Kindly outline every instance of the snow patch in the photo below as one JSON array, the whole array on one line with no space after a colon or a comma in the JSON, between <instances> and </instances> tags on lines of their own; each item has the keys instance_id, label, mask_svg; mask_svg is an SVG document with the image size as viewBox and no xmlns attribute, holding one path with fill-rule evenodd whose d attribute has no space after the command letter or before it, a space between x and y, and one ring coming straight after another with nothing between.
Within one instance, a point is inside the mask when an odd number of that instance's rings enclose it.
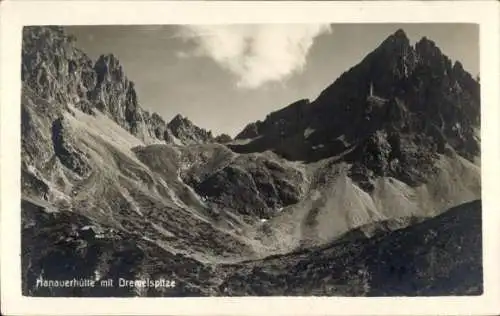
<instances>
[{"instance_id":1,"label":"snow patch","mask_svg":"<svg viewBox=\"0 0 500 316\"><path fill-rule=\"evenodd\" d=\"M144 240L148 241L149 242L153 242L154 244L154 240L146 236L144 236L140 237Z\"/></svg>"},{"instance_id":2,"label":"snow patch","mask_svg":"<svg viewBox=\"0 0 500 316\"><path fill-rule=\"evenodd\" d=\"M307 139L315 130L316 129L313 129L309 127L307 128L306 128L303 135L305 136L303 137Z\"/></svg>"},{"instance_id":3,"label":"snow patch","mask_svg":"<svg viewBox=\"0 0 500 316\"><path fill-rule=\"evenodd\" d=\"M234 145L246 145L263 137L260 135L254 138L236 139L230 142L229 144Z\"/></svg>"},{"instance_id":4,"label":"snow patch","mask_svg":"<svg viewBox=\"0 0 500 316\"><path fill-rule=\"evenodd\" d=\"M310 200L311 199L313 201L319 200L322 196L321 192L317 190L314 190L311 194Z\"/></svg>"},{"instance_id":5,"label":"snow patch","mask_svg":"<svg viewBox=\"0 0 500 316\"><path fill-rule=\"evenodd\" d=\"M176 205L181 208L187 208L187 207L183 201L181 201L175 193L165 181L161 178L158 179L158 180L161 185L165 188L169 197L175 205Z\"/></svg>"},{"instance_id":6,"label":"snow patch","mask_svg":"<svg viewBox=\"0 0 500 316\"><path fill-rule=\"evenodd\" d=\"M183 182L182 182L183 184L190 193L192 193L193 197L204 207L207 207L206 203L203 200L194 190L192 187L188 185Z\"/></svg>"},{"instance_id":7,"label":"snow patch","mask_svg":"<svg viewBox=\"0 0 500 316\"><path fill-rule=\"evenodd\" d=\"M167 237L175 237L175 235L169 231L157 224L153 223L151 223L153 228L162 234Z\"/></svg>"},{"instance_id":8,"label":"snow patch","mask_svg":"<svg viewBox=\"0 0 500 316\"><path fill-rule=\"evenodd\" d=\"M173 135L171 135L173 142L175 145L182 146L184 145L180 139L179 139Z\"/></svg>"},{"instance_id":9,"label":"snow patch","mask_svg":"<svg viewBox=\"0 0 500 316\"><path fill-rule=\"evenodd\" d=\"M31 173L36 176L37 175L37 171L35 167L32 165L27 165L27 170Z\"/></svg>"},{"instance_id":10,"label":"snow patch","mask_svg":"<svg viewBox=\"0 0 500 316\"><path fill-rule=\"evenodd\" d=\"M133 210L139 215L143 217L144 217L144 215L140 209L140 207L139 206L126 189L122 188L121 193L122 195L127 201L130 205Z\"/></svg>"}]
</instances>

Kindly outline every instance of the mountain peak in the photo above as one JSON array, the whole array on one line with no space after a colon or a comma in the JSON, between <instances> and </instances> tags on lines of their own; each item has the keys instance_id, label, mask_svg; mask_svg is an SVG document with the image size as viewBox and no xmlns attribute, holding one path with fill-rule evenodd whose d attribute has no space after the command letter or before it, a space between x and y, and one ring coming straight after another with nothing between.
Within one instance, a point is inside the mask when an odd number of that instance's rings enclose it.
<instances>
[{"instance_id":1,"label":"mountain peak","mask_svg":"<svg viewBox=\"0 0 500 316\"><path fill-rule=\"evenodd\" d=\"M211 132L197 126L186 117L184 117L180 114L178 114L166 125L171 131L173 135L185 144L210 142L214 139Z\"/></svg>"},{"instance_id":2,"label":"mountain peak","mask_svg":"<svg viewBox=\"0 0 500 316\"><path fill-rule=\"evenodd\" d=\"M109 80L122 81L126 80L123 68L120 64L119 60L115 55L111 54L104 54L99 57L96 62L94 66L95 71L98 76L98 84L107 78Z\"/></svg>"},{"instance_id":3,"label":"mountain peak","mask_svg":"<svg viewBox=\"0 0 500 316\"><path fill-rule=\"evenodd\" d=\"M110 63L114 63L119 64L119 60L118 59L114 54L110 53L106 54L101 54L98 59L97 62L97 63L101 62Z\"/></svg>"},{"instance_id":4,"label":"mountain peak","mask_svg":"<svg viewBox=\"0 0 500 316\"><path fill-rule=\"evenodd\" d=\"M402 29L398 29L395 33L392 34L385 39L380 46L383 47L388 46L386 45L393 46L393 45L400 46L406 46L406 47L410 46L410 41L406 34Z\"/></svg>"},{"instance_id":5,"label":"mountain peak","mask_svg":"<svg viewBox=\"0 0 500 316\"><path fill-rule=\"evenodd\" d=\"M180 114L177 114L170 122L169 124L187 123L191 123L192 122L188 119L184 117Z\"/></svg>"},{"instance_id":6,"label":"mountain peak","mask_svg":"<svg viewBox=\"0 0 500 316\"><path fill-rule=\"evenodd\" d=\"M459 61L455 61L453 65L453 69L456 71L461 71L461 72L465 71L461 62Z\"/></svg>"},{"instance_id":7,"label":"mountain peak","mask_svg":"<svg viewBox=\"0 0 500 316\"><path fill-rule=\"evenodd\" d=\"M421 55L429 57L440 57L438 58L444 57L442 52L439 47L438 47L434 41L424 36L415 44L415 49L418 54Z\"/></svg>"},{"instance_id":8,"label":"mountain peak","mask_svg":"<svg viewBox=\"0 0 500 316\"><path fill-rule=\"evenodd\" d=\"M427 37L428 36L424 36L416 43L425 44L431 46L436 46L435 42Z\"/></svg>"},{"instance_id":9,"label":"mountain peak","mask_svg":"<svg viewBox=\"0 0 500 316\"><path fill-rule=\"evenodd\" d=\"M404 38L408 39L407 35L406 34L403 29L399 28L401 29L396 30L396 32L392 35L395 37L400 38Z\"/></svg>"}]
</instances>

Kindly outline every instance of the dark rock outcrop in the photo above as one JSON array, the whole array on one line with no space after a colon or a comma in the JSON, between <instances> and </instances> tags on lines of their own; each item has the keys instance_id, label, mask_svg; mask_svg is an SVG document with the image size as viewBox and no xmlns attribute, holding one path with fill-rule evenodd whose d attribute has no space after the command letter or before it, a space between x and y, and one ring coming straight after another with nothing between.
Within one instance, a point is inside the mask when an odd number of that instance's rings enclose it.
<instances>
[{"instance_id":1,"label":"dark rock outcrop","mask_svg":"<svg viewBox=\"0 0 500 316\"><path fill-rule=\"evenodd\" d=\"M219 208L245 215L251 215L251 218L269 218L276 214L281 208L298 202L301 197L300 183L304 181L302 174L295 169L279 164L277 161L264 156L255 156L251 155L246 157L239 157L226 166L197 183L191 183L200 196L213 203Z\"/></svg>"},{"instance_id":2,"label":"dark rock outcrop","mask_svg":"<svg viewBox=\"0 0 500 316\"><path fill-rule=\"evenodd\" d=\"M61 162L65 166L71 170L82 176L87 174L90 170L90 167L87 162L87 158L85 153L78 149L74 143L74 139L70 127L66 124L64 119L62 117L54 120L52 127L52 138L54 151L56 156Z\"/></svg>"},{"instance_id":3,"label":"dark rock outcrop","mask_svg":"<svg viewBox=\"0 0 500 316\"><path fill-rule=\"evenodd\" d=\"M256 122L250 123L234 138L237 139L250 139L258 137L260 135L259 128L262 124L262 121L258 121Z\"/></svg>"},{"instance_id":4,"label":"dark rock outcrop","mask_svg":"<svg viewBox=\"0 0 500 316\"><path fill-rule=\"evenodd\" d=\"M172 134L168 128L166 123L161 116L156 113L151 114L146 111L142 111L143 119L148 130L148 133L157 139L164 140L168 143L173 143Z\"/></svg>"},{"instance_id":5,"label":"dark rock outcrop","mask_svg":"<svg viewBox=\"0 0 500 316\"><path fill-rule=\"evenodd\" d=\"M69 103L83 108L89 95L96 85L97 75L94 70L92 60L82 51L75 47L75 39L66 35L61 27L52 27L27 27L23 28L22 65L21 73L23 82L30 87L35 94L44 99L49 101L53 100L63 104Z\"/></svg>"},{"instance_id":6,"label":"dark rock outcrop","mask_svg":"<svg viewBox=\"0 0 500 316\"><path fill-rule=\"evenodd\" d=\"M113 54L100 56L94 65L94 69L97 75L96 87L92 92L91 98L97 109L104 113L108 114L120 125L136 136L139 132L139 125L143 121L134 84L125 77L123 69L118 60Z\"/></svg>"},{"instance_id":7,"label":"dark rock outcrop","mask_svg":"<svg viewBox=\"0 0 500 316\"><path fill-rule=\"evenodd\" d=\"M232 139L230 135L224 133L215 137L214 141L221 144L224 144L232 141Z\"/></svg>"},{"instance_id":8,"label":"dark rock outcrop","mask_svg":"<svg viewBox=\"0 0 500 316\"><path fill-rule=\"evenodd\" d=\"M274 136L276 142L280 139L288 137L296 133L305 126L300 125L303 124L303 116L305 115L307 108L310 104L309 100L305 99L304 100L300 100L282 109L268 115L264 121L258 121L254 123L251 123L244 128L236 137L236 139L244 139L253 138L264 135L269 137Z\"/></svg>"}]
</instances>

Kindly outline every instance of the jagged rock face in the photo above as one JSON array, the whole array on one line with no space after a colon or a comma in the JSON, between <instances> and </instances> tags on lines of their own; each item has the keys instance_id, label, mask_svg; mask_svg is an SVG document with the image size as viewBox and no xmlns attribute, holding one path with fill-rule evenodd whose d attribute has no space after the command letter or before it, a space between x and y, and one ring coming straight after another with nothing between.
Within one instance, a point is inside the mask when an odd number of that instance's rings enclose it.
<instances>
[{"instance_id":1,"label":"jagged rock face","mask_svg":"<svg viewBox=\"0 0 500 316\"><path fill-rule=\"evenodd\" d=\"M188 119L180 115L176 115L167 125L170 130L175 137L185 144L196 144L210 142L214 141L214 139L211 132L201 128L195 125Z\"/></svg>"},{"instance_id":2,"label":"jagged rock face","mask_svg":"<svg viewBox=\"0 0 500 316\"><path fill-rule=\"evenodd\" d=\"M37 97L49 102L54 101L66 107L72 105L88 114L93 114L94 109L104 113L125 129L143 141L154 139L171 142L171 136L163 119L156 113L151 114L140 107L134 83L125 76L124 70L116 56L112 55L101 55L95 63L84 53L75 46L75 39L65 34L61 27L25 27L23 34L23 43L22 56L23 60L22 73L22 81Z\"/></svg>"},{"instance_id":3,"label":"jagged rock face","mask_svg":"<svg viewBox=\"0 0 500 316\"><path fill-rule=\"evenodd\" d=\"M168 141L169 139L169 132L167 128L166 124L162 117L160 116L156 113L154 113L150 115L148 111L144 111L143 116L146 126L148 126L148 131L150 135L152 135L158 139L164 139Z\"/></svg>"},{"instance_id":4,"label":"jagged rock face","mask_svg":"<svg viewBox=\"0 0 500 316\"><path fill-rule=\"evenodd\" d=\"M95 109L104 113L125 129L140 139L147 142L158 140L173 143L176 136L183 144L213 142L212 134L196 126L187 119L177 115L168 125L175 131L170 130L165 121L156 113L151 114L140 106L134 82L128 79L123 68L117 57L112 54L101 55L95 63L84 53L75 46L75 39L65 34L61 27L26 27L24 31L22 56L23 60L22 73L23 82L39 97L47 101L55 101L65 106L70 104L90 115ZM219 139L219 141L228 142L227 136Z\"/></svg>"},{"instance_id":5,"label":"jagged rock face","mask_svg":"<svg viewBox=\"0 0 500 316\"><path fill-rule=\"evenodd\" d=\"M237 139L254 138L244 145L235 144L230 147L238 153L272 150L288 159L310 161L337 156L350 163L361 164L378 175L390 175L413 185L420 183L431 170L437 154L443 154L447 146L471 161L480 154L480 141L478 137L480 110L480 84L472 78L458 62L453 65L448 57L441 52L434 42L423 37L413 48L403 31L398 30L358 64L343 74L312 103L305 101L295 103L270 115L262 122L251 123L238 135Z\"/></svg>"},{"instance_id":6,"label":"jagged rock face","mask_svg":"<svg viewBox=\"0 0 500 316\"><path fill-rule=\"evenodd\" d=\"M48 100L54 100L60 103L70 103L86 109L87 105L88 94L95 88L97 76L93 69L93 64L90 58L80 50L75 47L74 38L66 36L61 27L25 27L23 31L22 62L22 80L37 94L42 98Z\"/></svg>"},{"instance_id":7,"label":"jagged rock face","mask_svg":"<svg viewBox=\"0 0 500 316\"><path fill-rule=\"evenodd\" d=\"M96 86L92 93L91 98L96 107L101 111L108 114L121 126L140 138L153 137L163 140L163 133L156 133L158 128L166 128L157 126L161 122L156 116L151 120L154 126L147 127L146 121L149 114L141 109L138 103L138 98L134 83L125 76L124 71L118 60L113 54L100 56L94 65L94 69L97 75L97 81Z\"/></svg>"},{"instance_id":8,"label":"jagged rock face","mask_svg":"<svg viewBox=\"0 0 500 316\"><path fill-rule=\"evenodd\" d=\"M27 87L23 87L21 105L21 155L23 161L31 165L40 167L45 162L49 160L53 152L50 128L53 121L57 118L60 113L61 108L50 104L45 100L37 96Z\"/></svg>"},{"instance_id":9,"label":"jagged rock face","mask_svg":"<svg viewBox=\"0 0 500 316\"><path fill-rule=\"evenodd\" d=\"M97 75L97 84L92 96L93 101L96 103L96 107L104 113L108 113L114 118L117 123L132 132L137 133L136 126L137 121L141 119L138 109L138 102L134 84L125 77L122 66L114 55L101 55L95 64L94 68Z\"/></svg>"}]
</instances>

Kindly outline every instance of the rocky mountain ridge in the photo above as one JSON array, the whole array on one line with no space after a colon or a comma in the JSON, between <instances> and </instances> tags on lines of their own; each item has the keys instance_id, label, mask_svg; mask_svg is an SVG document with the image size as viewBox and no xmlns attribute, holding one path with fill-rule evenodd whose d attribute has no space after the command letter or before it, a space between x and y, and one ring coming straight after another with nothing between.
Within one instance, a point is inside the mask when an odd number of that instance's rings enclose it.
<instances>
[{"instance_id":1,"label":"rocky mountain ridge","mask_svg":"<svg viewBox=\"0 0 500 316\"><path fill-rule=\"evenodd\" d=\"M53 100L62 104L71 104L86 113L93 114L94 109L106 114L119 125L141 140L151 143L158 141L181 144L210 142L214 141L214 137L207 131L194 125L187 119L183 119L179 125L180 114L167 123L156 113L150 113L140 106L134 83L126 77L123 67L116 56L112 54L103 55L99 56L95 63L83 52L76 47L75 39L65 34L63 28L54 26L42 28L25 28L23 35L26 40L23 46L22 56L23 60L22 75L23 80L34 92L44 99Z\"/></svg>"}]
</instances>

